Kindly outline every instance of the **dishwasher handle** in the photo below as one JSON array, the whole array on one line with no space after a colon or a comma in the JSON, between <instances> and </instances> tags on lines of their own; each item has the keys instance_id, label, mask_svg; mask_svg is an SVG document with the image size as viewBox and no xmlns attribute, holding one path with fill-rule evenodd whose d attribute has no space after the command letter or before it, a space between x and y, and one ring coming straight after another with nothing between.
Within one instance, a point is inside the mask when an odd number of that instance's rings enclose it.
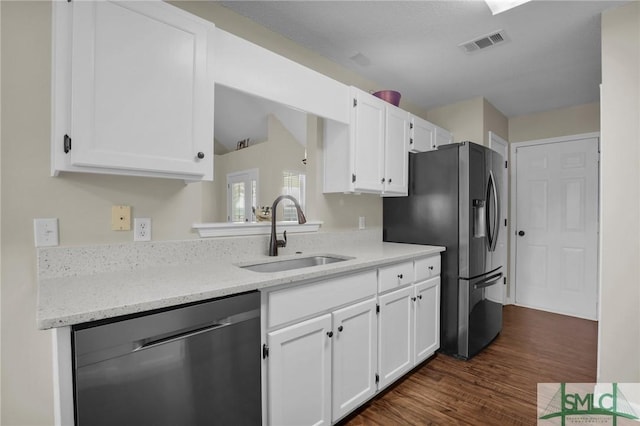
<instances>
[{"instance_id":1,"label":"dishwasher handle","mask_svg":"<svg viewBox=\"0 0 640 426\"><path fill-rule=\"evenodd\" d=\"M133 350L133 352L149 349L165 344L189 338L217 330L254 318L259 317L259 312L258 308L253 310L244 312L226 318L222 321L202 327L159 338L142 339Z\"/></svg>"},{"instance_id":2,"label":"dishwasher handle","mask_svg":"<svg viewBox=\"0 0 640 426\"><path fill-rule=\"evenodd\" d=\"M171 336L157 339L149 341L141 341L138 346L134 348L133 352L137 352L143 350L148 349L162 345L180 340L186 339L191 337L209 332L229 326L232 323L228 322L223 323L218 323L208 326L204 327L194 330L176 334Z\"/></svg>"}]
</instances>

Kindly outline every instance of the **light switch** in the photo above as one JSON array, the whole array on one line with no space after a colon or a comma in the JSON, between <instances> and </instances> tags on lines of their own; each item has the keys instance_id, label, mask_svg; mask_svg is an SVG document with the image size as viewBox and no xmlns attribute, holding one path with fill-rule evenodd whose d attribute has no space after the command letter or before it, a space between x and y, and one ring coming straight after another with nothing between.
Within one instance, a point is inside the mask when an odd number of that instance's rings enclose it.
<instances>
[{"instance_id":1,"label":"light switch","mask_svg":"<svg viewBox=\"0 0 640 426\"><path fill-rule=\"evenodd\" d=\"M127 231L131 230L131 206L116 205L112 207L112 230L117 231Z\"/></svg>"},{"instance_id":2,"label":"light switch","mask_svg":"<svg viewBox=\"0 0 640 426\"><path fill-rule=\"evenodd\" d=\"M58 220L57 218L36 218L34 221L34 225L35 247L50 247L59 245Z\"/></svg>"}]
</instances>

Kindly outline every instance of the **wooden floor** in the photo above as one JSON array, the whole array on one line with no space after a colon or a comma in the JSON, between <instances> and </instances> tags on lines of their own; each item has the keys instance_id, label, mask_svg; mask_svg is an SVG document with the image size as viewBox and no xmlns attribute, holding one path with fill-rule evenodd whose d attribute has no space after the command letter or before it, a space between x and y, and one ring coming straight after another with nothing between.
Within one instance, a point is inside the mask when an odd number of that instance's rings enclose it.
<instances>
[{"instance_id":1,"label":"wooden floor","mask_svg":"<svg viewBox=\"0 0 640 426\"><path fill-rule=\"evenodd\" d=\"M536 385L540 382L596 382L597 322L569 317L510 305L505 307L503 330L493 343L470 361L462 361L442 354L438 354L420 366L407 377L376 398L342 423L349 426L364 425L419 425L436 424L440 425L461 424L484 425L536 425Z\"/></svg>"}]
</instances>

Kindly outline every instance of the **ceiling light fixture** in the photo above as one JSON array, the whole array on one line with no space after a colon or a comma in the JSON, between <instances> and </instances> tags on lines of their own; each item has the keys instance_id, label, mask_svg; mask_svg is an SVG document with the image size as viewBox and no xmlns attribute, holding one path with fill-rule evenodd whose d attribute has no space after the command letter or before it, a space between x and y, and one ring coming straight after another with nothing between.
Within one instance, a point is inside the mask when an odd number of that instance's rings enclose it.
<instances>
[{"instance_id":1,"label":"ceiling light fixture","mask_svg":"<svg viewBox=\"0 0 640 426\"><path fill-rule=\"evenodd\" d=\"M496 15L521 5L530 1L531 0L485 0L488 6L491 10L493 15Z\"/></svg>"}]
</instances>

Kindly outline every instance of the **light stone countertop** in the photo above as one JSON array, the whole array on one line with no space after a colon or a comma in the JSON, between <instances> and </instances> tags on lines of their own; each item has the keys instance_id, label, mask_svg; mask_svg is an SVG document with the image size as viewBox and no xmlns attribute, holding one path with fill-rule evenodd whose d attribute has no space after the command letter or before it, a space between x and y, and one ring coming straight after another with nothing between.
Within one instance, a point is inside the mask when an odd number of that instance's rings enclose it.
<instances>
[{"instance_id":1,"label":"light stone countertop","mask_svg":"<svg viewBox=\"0 0 640 426\"><path fill-rule=\"evenodd\" d=\"M140 251L140 245L99 246L95 248L59 248L38 251L39 279L37 317L37 328L49 329L195 302L255 290L260 290L291 283L321 279L444 252L444 247L381 242L371 235L342 233L334 241L327 237L313 237L308 242L298 239L298 245L305 248L302 254L285 254L275 258L258 253L230 252L227 246L220 248L220 243L206 243L199 240L151 245ZM281 272L267 273L250 271L236 266L254 263L327 254L354 258L345 261ZM170 262L161 260L169 247L173 259L176 250L184 251L185 247L212 257ZM125 267L118 262L117 256L125 256L127 247L133 247L140 258ZM87 264L97 257L95 271L87 270ZM245 243L255 245L255 239L247 239ZM111 271L103 262L112 262ZM156 251L162 253L155 261ZM264 239L258 239L259 245L264 243ZM88 254L86 260L79 253ZM234 239L233 244L240 244Z\"/></svg>"}]
</instances>

